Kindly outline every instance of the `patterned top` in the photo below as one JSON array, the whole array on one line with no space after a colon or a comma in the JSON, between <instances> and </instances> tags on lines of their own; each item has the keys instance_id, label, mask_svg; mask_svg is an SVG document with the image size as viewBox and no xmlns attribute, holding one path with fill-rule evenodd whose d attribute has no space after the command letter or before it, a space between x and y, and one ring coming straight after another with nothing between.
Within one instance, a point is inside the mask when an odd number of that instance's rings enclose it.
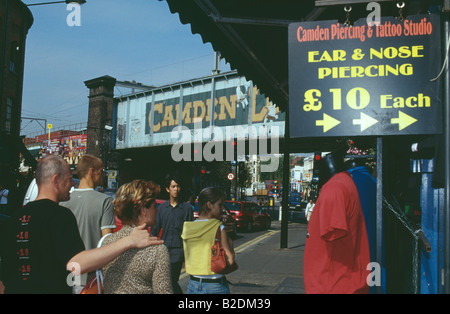
<instances>
[{"instance_id":1,"label":"patterned top","mask_svg":"<svg viewBox=\"0 0 450 314\"><path fill-rule=\"evenodd\" d=\"M173 294L170 276L170 264L168 251L165 245L160 245L152 245L143 249L131 249L125 252L103 268L104 283L104 294ZM101 246L105 246L129 235L134 227L124 225L122 229L105 238Z\"/></svg>"}]
</instances>

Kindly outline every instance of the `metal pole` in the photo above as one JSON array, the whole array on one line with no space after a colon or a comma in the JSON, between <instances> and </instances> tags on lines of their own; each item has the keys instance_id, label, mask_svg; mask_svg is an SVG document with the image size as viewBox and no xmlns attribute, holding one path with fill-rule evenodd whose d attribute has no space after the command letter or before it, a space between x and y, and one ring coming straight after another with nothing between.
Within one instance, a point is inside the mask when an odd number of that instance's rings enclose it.
<instances>
[{"instance_id":1,"label":"metal pole","mask_svg":"<svg viewBox=\"0 0 450 314\"><path fill-rule=\"evenodd\" d=\"M31 6L50 5L48 4L59 4L64 3L68 4L73 3L77 3L81 5L87 2L84 0L73 0L67 1L69 0L64 0L62 1L58 1L46 2L30 4L26 4L26 6L30 7Z\"/></svg>"},{"instance_id":2,"label":"metal pole","mask_svg":"<svg viewBox=\"0 0 450 314\"><path fill-rule=\"evenodd\" d=\"M53 2L49 2L39 3L31 4L27 4L27 6L33 6L46 5L51 4L66 3L66 1L55 1Z\"/></svg>"},{"instance_id":3,"label":"metal pole","mask_svg":"<svg viewBox=\"0 0 450 314\"><path fill-rule=\"evenodd\" d=\"M237 196L238 190L238 162L236 159L235 170L235 179L234 177L235 182L234 197L237 202L239 200Z\"/></svg>"},{"instance_id":4,"label":"metal pole","mask_svg":"<svg viewBox=\"0 0 450 314\"><path fill-rule=\"evenodd\" d=\"M448 145L450 138L450 89L449 91L450 77L448 62L447 61L444 76L443 84L444 88L444 143L447 143L444 145L445 167L445 202L444 225L444 243L445 247L444 252L444 292L449 295L450 291L450 167L449 163L450 157L450 145ZM449 39L448 37L450 33L449 19L448 12L444 16L444 30L443 34L444 38L444 50L449 44ZM444 52L448 54L448 51Z\"/></svg>"},{"instance_id":5,"label":"metal pole","mask_svg":"<svg viewBox=\"0 0 450 314\"><path fill-rule=\"evenodd\" d=\"M220 56L220 52L216 51L214 53L214 67L211 74L216 75L220 74L220 69L219 69L221 54Z\"/></svg>"},{"instance_id":6,"label":"metal pole","mask_svg":"<svg viewBox=\"0 0 450 314\"><path fill-rule=\"evenodd\" d=\"M288 248L288 209L289 211L288 202L288 198L290 187L290 171L289 167L290 163L290 152L289 147L290 143L289 122L289 103L286 107L285 121L284 144L283 172L283 184L282 203L282 207L279 209L282 210L281 217L281 227L280 244L280 248Z\"/></svg>"},{"instance_id":7,"label":"metal pole","mask_svg":"<svg viewBox=\"0 0 450 314\"><path fill-rule=\"evenodd\" d=\"M8 17L8 13L9 9L8 0L6 0L4 4L4 17L3 26L2 41L2 45L0 61L0 109L3 105L3 97L5 88L4 79L4 73L6 66L5 61L6 63L6 41L7 35Z\"/></svg>"},{"instance_id":8,"label":"metal pole","mask_svg":"<svg viewBox=\"0 0 450 314\"><path fill-rule=\"evenodd\" d=\"M377 137L377 159L376 163L377 171L376 184L377 188L376 193L376 261L382 270L382 263L383 245L382 241L383 237L383 214L382 210L383 204L383 187L382 172L383 164L382 160L383 152L383 141L381 137ZM376 293L381 295L382 291L382 286L376 286Z\"/></svg>"}]
</instances>

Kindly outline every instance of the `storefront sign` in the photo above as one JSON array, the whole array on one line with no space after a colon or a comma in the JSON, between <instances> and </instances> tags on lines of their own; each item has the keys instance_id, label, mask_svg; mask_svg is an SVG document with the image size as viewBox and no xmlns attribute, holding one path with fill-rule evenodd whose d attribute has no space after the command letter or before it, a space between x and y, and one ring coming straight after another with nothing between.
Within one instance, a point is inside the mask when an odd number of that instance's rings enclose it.
<instances>
[{"instance_id":1,"label":"storefront sign","mask_svg":"<svg viewBox=\"0 0 450 314\"><path fill-rule=\"evenodd\" d=\"M78 164L79 159L86 154L87 134L72 134L74 135L59 137L55 137L50 140L42 140L41 158L49 155L58 155L65 159L70 165L74 165ZM55 136L59 133L54 133Z\"/></svg>"},{"instance_id":2,"label":"storefront sign","mask_svg":"<svg viewBox=\"0 0 450 314\"><path fill-rule=\"evenodd\" d=\"M388 135L435 134L442 132L441 79L432 80L439 75L441 67L440 28L438 15L409 16L402 23L394 18L383 18L378 25L369 26L364 19L357 20L351 28L333 21L325 21L294 23L289 26L289 83L290 133L291 137Z\"/></svg>"},{"instance_id":3,"label":"storefront sign","mask_svg":"<svg viewBox=\"0 0 450 314\"><path fill-rule=\"evenodd\" d=\"M190 130L193 141L206 142L211 139L208 132L211 126L220 129L225 136L229 127L243 127L246 131L251 125L259 132L262 126L266 132L257 136L268 136L273 133L270 128L277 127L284 132L284 113L253 85L252 81L248 81L243 77L238 76L237 73L230 72L212 77L208 77L157 88L153 90L135 94L130 97L118 97L117 102L117 126L116 149L122 149L134 147L144 147L166 145L172 145L178 142L178 138L173 136L179 126ZM247 131L245 138L249 136Z\"/></svg>"}]
</instances>

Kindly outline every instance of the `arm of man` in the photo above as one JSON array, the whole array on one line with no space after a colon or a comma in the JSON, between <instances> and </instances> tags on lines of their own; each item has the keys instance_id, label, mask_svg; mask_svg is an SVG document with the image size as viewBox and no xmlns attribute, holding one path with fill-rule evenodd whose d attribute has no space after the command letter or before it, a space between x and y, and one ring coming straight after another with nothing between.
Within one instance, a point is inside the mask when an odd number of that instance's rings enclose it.
<instances>
[{"instance_id":1,"label":"arm of man","mask_svg":"<svg viewBox=\"0 0 450 314\"><path fill-rule=\"evenodd\" d=\"M78 265L81 274L87 273L93 271L102 267L113 260L127 250L133 248L144 248L153 245L163 244L163 241L151 236L147 231L144 224L135 228L134 228L130 235L106 246L85 251L80 252L70 259L66 266L69 271L77 268L73 266Z\"/></svg>"}]
</instances>

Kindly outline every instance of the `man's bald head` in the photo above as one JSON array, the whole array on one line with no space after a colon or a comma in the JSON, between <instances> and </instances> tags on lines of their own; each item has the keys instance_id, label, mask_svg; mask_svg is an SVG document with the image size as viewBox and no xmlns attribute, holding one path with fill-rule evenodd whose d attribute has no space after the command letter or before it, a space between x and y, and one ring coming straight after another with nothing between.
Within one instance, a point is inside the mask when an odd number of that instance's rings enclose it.
<instances>
[{"instance_id":1,"label":"man's bald head","mask_svg":"<svg viewBox=\"0 0 450 314\"><path fill-rule=\"evenodd\" d=\"M49 155L38 162L36 170L36 182L38 186L43 184L48 183L55 174L62 177L67 173L68 169L66 161L60 157L55 155Z\"/></svg>"}]
</instances>

